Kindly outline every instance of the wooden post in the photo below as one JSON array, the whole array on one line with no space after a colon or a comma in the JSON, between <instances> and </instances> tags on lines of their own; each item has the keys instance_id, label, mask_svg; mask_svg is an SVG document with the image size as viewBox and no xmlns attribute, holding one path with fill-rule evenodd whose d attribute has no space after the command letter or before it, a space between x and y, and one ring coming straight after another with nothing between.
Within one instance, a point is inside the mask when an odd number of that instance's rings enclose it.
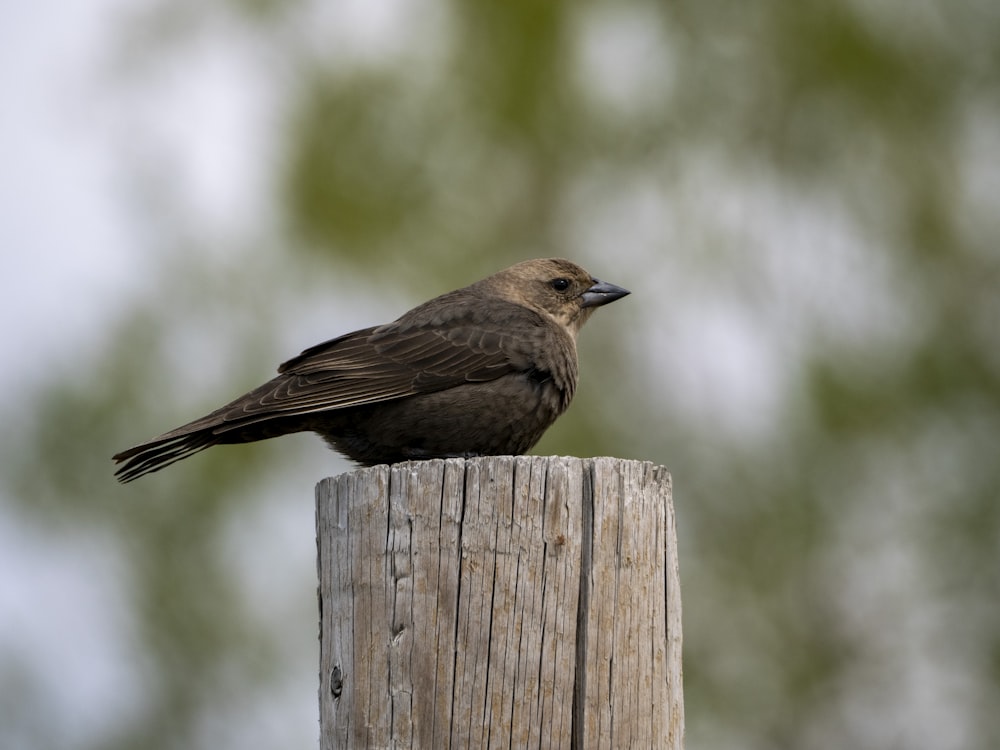
<instances>
[{"instance_id":1,"label":"wooden post","mask_svg":"<svg viewBox=\"0 0 1000 750\"><path fill-rule=\"evenodd\" d=\"M499 457L414 462L368 468L324 480L316 487L320 621L320 700L321 748L634 748L681 749L683 741L683 700L681 678L681 607L670 477L666 470L648 463L613 458Z\"/></svg>"}]
</instances>

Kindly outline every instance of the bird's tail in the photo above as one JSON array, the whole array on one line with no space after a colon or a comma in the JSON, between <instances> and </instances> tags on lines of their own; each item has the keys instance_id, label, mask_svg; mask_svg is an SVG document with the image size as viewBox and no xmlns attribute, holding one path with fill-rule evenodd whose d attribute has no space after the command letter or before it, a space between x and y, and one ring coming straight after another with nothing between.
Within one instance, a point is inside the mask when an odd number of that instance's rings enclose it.
<instances>
[{"instance_id":1,"label":"bird's tail","mask_svg":"<svg viewBox=\"0 0 1000 750\"><path fill-rule=\"evenodd\" d=\"M157 471L175 462L219 443L221 437L209 428L193 432L177 435L167 434L121 452L113 456L113 460L122 465L115 470L115 477L124 484L147 474Z\"/></svg>"}]
</instances>

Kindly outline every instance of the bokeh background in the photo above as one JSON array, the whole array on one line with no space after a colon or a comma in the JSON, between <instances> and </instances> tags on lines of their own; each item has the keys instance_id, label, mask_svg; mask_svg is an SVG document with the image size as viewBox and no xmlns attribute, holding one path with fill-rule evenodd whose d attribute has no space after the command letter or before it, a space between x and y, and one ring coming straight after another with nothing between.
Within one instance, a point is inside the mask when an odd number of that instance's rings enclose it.
<instances>
[{"instance_id":1,"label":"bokeh background","mask_svg":"<svg viewBox=\"0 0 1000 750\"><path fill-rule=\"evenodd\" d=\"M1000 5L990 0L842 0L835 2L364 0L41 0L0 9L0 313L3 349L0 413L0 743L6 749L314 748L318 736L313 484L350 467L310 435L208 452L123 488L112 479L111 453L197 416L270 377L276 364L319 340L395 317L416 303L528 257L566 255L634 294L596 316L581 336L582 381L575 403L535 452L652 459L674 474L684 597L687 743L690 748L984 750L1000 747L1000 33Z\"/></svg>"}]
</instances>

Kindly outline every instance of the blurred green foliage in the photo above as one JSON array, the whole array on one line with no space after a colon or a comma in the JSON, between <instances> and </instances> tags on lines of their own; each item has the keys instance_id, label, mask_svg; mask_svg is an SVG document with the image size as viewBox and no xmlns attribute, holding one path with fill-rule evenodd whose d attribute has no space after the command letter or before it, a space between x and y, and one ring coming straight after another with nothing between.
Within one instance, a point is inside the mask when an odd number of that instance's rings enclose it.
<instances>
[{"instance_id":1,"label":"blurred green foliage","mask_svg":"<svg viewBox=\"0 0 1000 750\"><path fill-rule=\"evenodd\" d=\"M74 747L155 748L208 746L210 717L253 697L279 675L284 631L258 616L234 582L223 539L234 518L272 502L310 504L309 487L329 466L282 492L260 489L292 455L289 447L220 448L126 489L113 486L108 455L262 381L275 358L298 300L332 294L345 320L352 298L376 298L389 318L416 302L529 256L566 255L638 293L595 318L581 338L583 385L571 410L544 439L537 452L648 458L667 465L675 477L684 588L688 741L692 747L793 748L992 748L1000 739L1000 516L1000 269L996 196L980 186L1000 186L1000 137L976 139L980 121L1000 128L1000 16L989 2L932 3L486 2L421 3L430 17L378 55L333 54L322 44L324 15L311 4L248 3L162 4L141 34L168 28L150 56L184 55L184 28L210 16L209 35L255 38L286 65L278 167L272 177L281 227L268 247L234 245L233 260L198 263L198 250L177 242L184 263L165 263L163 289L196 285L180 306L167 292L122 319L97 370L54 379L35 393L31 423L4 457L5 484L22 512L82 533L109 529L122 548L148 699L107 741L77 737ZM775 364L787 383L762 426L742 431L691 414L672 351L678 326L698 330L701 298L680 293L693 280L668 274L699 269L703 299L725 298L734 274L739 314L776 340L798 337L806 343ZM848 295L816 314L807 289L788 310L778 304L806 247L760 247L721 227L725 204L716 190L684 192L701 159L734 180L834 209L862 244ZM658 212L694 224L710 244L677 246L624 234L579 248L571 243L603 197L627 202L636 183L655 186ZM209 364L211 387L196 393L178 384L190 376L166 344L198 325L206 337L245 313ZM629 35L611 31L647 32L663 46L625 71L641 83L632 94L580 74L636 55ZM890 299L866 300L875 266L886 270ZM799 210L791 198L773 208L778 229ZM331 320L329 337L354 327ZM875 318L850 314L864 304ZM255 272L240 260L257 255Z\"/></svg>"}]
</instances>

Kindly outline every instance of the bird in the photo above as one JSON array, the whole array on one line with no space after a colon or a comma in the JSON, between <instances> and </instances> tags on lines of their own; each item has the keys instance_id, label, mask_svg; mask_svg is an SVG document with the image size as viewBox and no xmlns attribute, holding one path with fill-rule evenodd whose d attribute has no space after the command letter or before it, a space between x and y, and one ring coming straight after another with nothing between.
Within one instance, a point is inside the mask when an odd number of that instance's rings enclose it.
<instances>
[{"instance_id":1,"label":"bird","mask_svg":"<svg viewBox=\"0 0 1000 750\"><path fill-rule=\"evenodd\" d=\"M124 484L215 445L247 443L301 431L314 431L335 450L362 466L438 458L523 454L530 450L572 401L578 381L577 333L597 308L630 294L629 290L597 279L575 263L559 258L525 260L460 289L443 294L413 308L391 323L354 331L309 348L280 365L276 377L205 416L114 455L116 478Z\"/></svg>"}]
</instances>

